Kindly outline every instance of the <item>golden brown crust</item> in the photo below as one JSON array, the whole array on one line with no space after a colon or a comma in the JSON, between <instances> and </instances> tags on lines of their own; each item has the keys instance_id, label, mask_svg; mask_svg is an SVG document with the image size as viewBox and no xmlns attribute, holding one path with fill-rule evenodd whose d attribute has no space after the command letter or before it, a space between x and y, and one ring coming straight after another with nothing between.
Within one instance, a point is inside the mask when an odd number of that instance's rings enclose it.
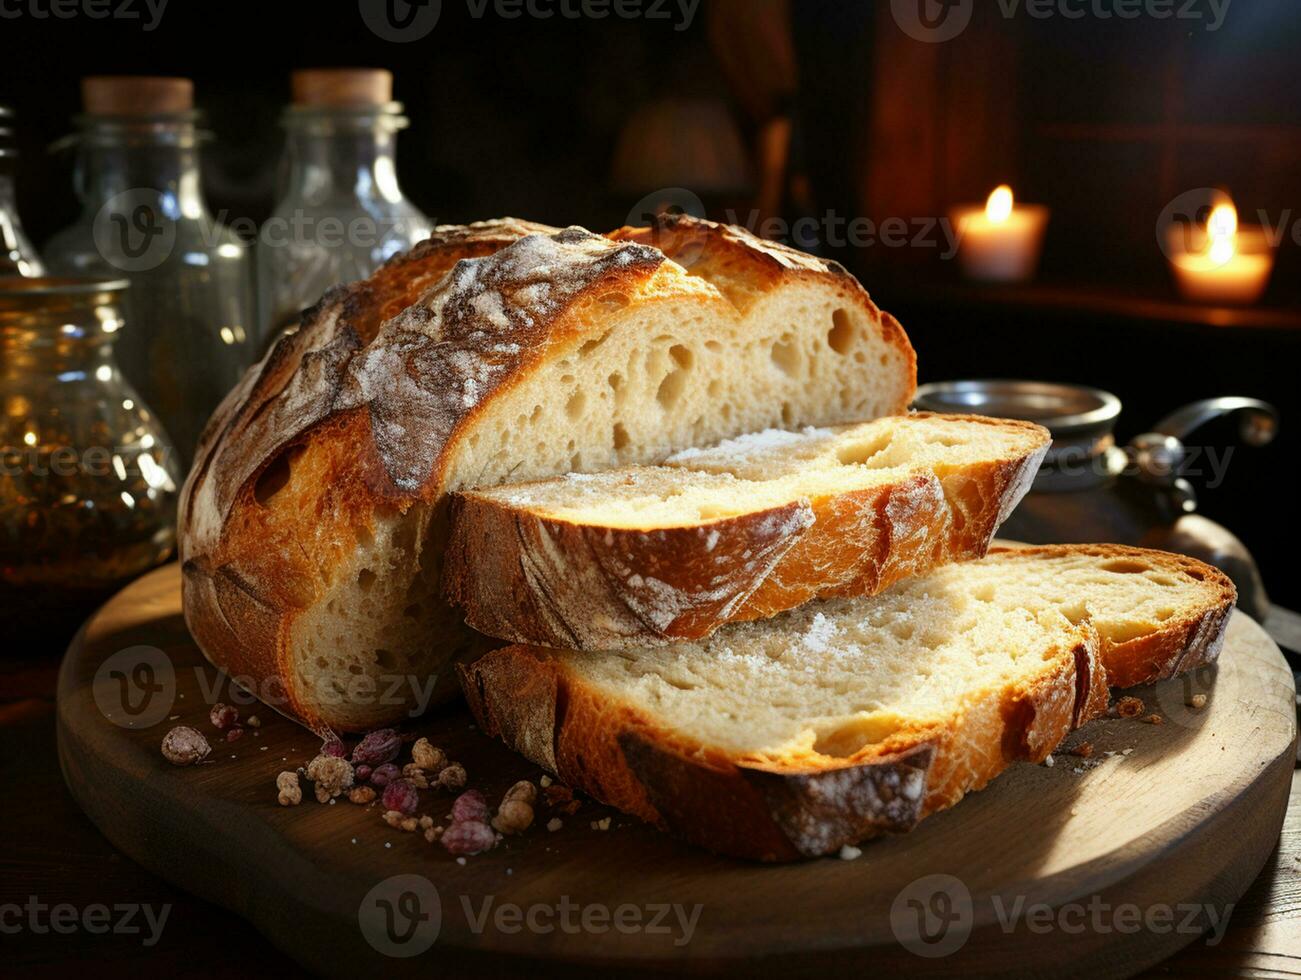
<instances>
[{"instance_id":1,"label":"golden brown crust","mask_svg":"<svg viewBox=\"0 0 1301 980\"><path fill-rule=\"evenodd\" d=\"M1082 629L1079 642L1052 660L1033 683L1008 689L996 699L966 704L947 728L907 725L883 741L825 768L797 762L782 766L739 760L659 726L644 708L610 701L564 667L563 659L539 648L515 645L491 652L473 664L458 667L470 706L485 734L497 737L572 787L711 851L754 860L781 861L821 855L881 833L907 831L928 814L957 803L966 792L983 787L1015 760L1041 761L1071 729L1103 713L1107 705L1105 684L1077 691L1077 658L1096 665L1097 640ZM1104 674L1095 668L1085 675L1097 683Z\"/></svg>"},{"instance_id":2,"label":"golden brown crust","mask_svg":"<svg viewBox=\"0 0 1301 980\"><path fill-rule=\"evenodd\" d=\"M524 235L557 230L512 218L472 225L437 227L429 240L388 262L368 280L333 289L302 316L298 329L279 336L261 363L250 369L217 409L202 435L194 464L183 491L178 523L186 623L205 656L234 676L251 678L261 690L280 688L279 709L318 731L328 731L331 721L303 699L294 675L287 640L294 618L319 595L323 574L373 524L375 508L388 506L372 479L379 466L366 408L339 407L352 360L375 338L383 321L411 305L461 259L487 256ZM276 468L292 457L299 476L273 508L259 505L259 481L275 479Z\"/></svg>"},{"instance_id":3,"label":"golden brown crust","mask_svg":"<svg viewBox=\"0 0 1301 980\"><path fill-rule=\"evenodd\" d=\"M1034 437L1025 454L956 467L942 476L921 472L893 484L803 500L726 519L644 531L557 519L474 492L454 495L450 538L443 578L444 596L464 610L467 624L484 633L511 642L572 649L620 649L705 637L727 622L767 618L818 597L875 595L895 582L945 563L983 557L997 527L1028 489L1051 440L1046 430L1029 423L970 416L949 417L972 425L1020 430Z\"/></svg>"},{"instance_id":4,"label":"golden brown crust","mask_svg":"<svg viewBox=\"0 0 1301 980\"><path fill-rule=\"evenodd\" d=\"M702 295L658 250L632 240L616 242L575 227L561 231L510 219L437 229L429 241L392 260L364 282L336 288L305 314L297 331L283 335L221 404L204 432L182 499L178 522L186 620L205 655L219 666L258 685L283 684L286 712L318 731L360 725L310 701L297 675L302 654L291 639L306 613L323 604L337 573L384 519L402 514L422 536L435 520L459 442L484 414L486 406L526 382L550 351L585 340L584 325L602 322L593 311L633 296ZM781 282L781 271L755 259L766 271L759 292ZM789 271L790 276L830 275L810 268ZM393 705L392 718L400 717L408 706ZM481 302L496 293L500 307ZM282 485L291 460L293 478Z\"/></svg>"},{"instance_id":5,"label":"golden brown crust","mask_svg":"<svg viewBox=\"0 0 1301 980\"><path fill-rule=\"evenodd\" d=\"M1110 644L1088 621L1075 628L1075 639L1047 660L1036 677L956 706L951 720L940 726L911 725L833 765L794 759L784 765L734 758L658 725L647 708L627 703L614 703L566 668L563 653L517 645L496 650L459 672L473 711L485 733L496 736L550 770L569 785L711 850L753 860L785 860L831 853L843 845L882 833L906 830L927 815L957 803L966 793L982 787L1016 760L1042 761L1070 731L1106 712L1109 690L1139 677L1156 681L1217 657L1235 596L1223 574L1192 559L1124 546L1067 546L1027 549L1047 557L1078 552L1119 561L1141 558L1200 575L1218 585L1216 598L1189 620L1133 641Z\"/></svg>"},{"instance_id":6,"label":"golden brown crust","mask_svg":"<svg viewBox=\"0 0 1301 980\"><path fill-rule=\"evenodd\" d=\"M442 582L445 598L465 611L467 623L484 634L511 641L574 649L608 649L703 636L739 615L743 605L814 521L813 508L805 500L696 527L649 531L588 526L542 517L480 498L455 495L451 505L451 531ZM709 568L699 560L708 551Z\"/></svg>"}]
</instances>

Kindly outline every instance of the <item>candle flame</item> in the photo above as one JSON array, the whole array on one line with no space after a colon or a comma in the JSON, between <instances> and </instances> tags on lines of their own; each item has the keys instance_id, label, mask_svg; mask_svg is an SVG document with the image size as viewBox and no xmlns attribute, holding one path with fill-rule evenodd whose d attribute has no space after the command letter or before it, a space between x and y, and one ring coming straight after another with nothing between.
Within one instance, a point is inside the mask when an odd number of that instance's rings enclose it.
<instances>
[{"instance_id":1,"label":"candle flame","mask_svg":"<svg viewBox=\"0 0 1301 980\"><path fill-rule=\"evenodd\" d=\"M1213 209L1207 221L1208 247L1208 257L1218 265L1223 265L1233 258L1237 250L1238 215L1233 203L1222 203Z\"/></svg>"},{"instance_id":2,"label":"candle flame","mask_svg":"<svg viewBox=\"0 0 1301 980\"><path fill-rule=\"evenodd\" d=\"M995 189L989 196L986 207L986 218L993 223L1002 223L1008 220L1013 210L1014 200L1013 192L1010 186L1004 184Z\"/></svg>"}]
</instances>

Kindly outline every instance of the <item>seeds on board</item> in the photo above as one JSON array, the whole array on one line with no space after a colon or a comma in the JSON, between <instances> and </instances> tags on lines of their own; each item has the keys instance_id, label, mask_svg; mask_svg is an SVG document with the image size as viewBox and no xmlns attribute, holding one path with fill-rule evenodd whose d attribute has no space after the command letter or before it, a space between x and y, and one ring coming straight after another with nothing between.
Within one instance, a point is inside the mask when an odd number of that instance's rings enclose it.
<instances>
[{"instance_id":1,"label":"seeds on board","mask_svg":"<svg viewBox=\"0 0 1301 980\"><path fill-rule=\"evenodd\" d=\"M302 800L302 791L300 786L298 772L284 771L277 776L276 782L278 793L278 803L282 806L299 805Z\"/></svg>"},{"instance_id":2,"label":"seeds on board","mask_svg":"<svg viewBox=\"0 0 1301 980\"><path fill-rule=\"evenodd\" d=\"M415 741L411 750L412 760L404 765L399 758L404 740L395 730L387 729L365 735L350 754L341 739L326 740L320 753L303 769L281 772L277 777L277 802L283 806L299 805L303 797L300 776L306 776L319 803L331 803L345 793L349 801L362 807L380 801L380 818L386 825L405 832L418 833L429 843L439 842L459 860L494 849L505 837L522 834L533 825L539 789L531 780L518 780L505 791L495 811L481 790L464 788L469 776L464 766L448 759L446 753L423 737ZM444 825L436 824L433 816L418 813L424 791L458 791ZM563 813L574 813L582 804L568 787L543 777L546 805ZM557 829L560 818L553 818L547 829Z\"/></svg>"},{"instance_id":3,"label":"seeds on board","mask_svg":"<svg viewBox=\"0 0 1301 980\"><path fill-rule=\"evenodd\" d=\"M198 731L187 726L175 726L165 734L161 744L161 752L168 761L177 766L189 766L206 759L211 752L211 748L206 738Z\"/></svg>"},{"instance_id":4,"label":"seeds on board","mask_svg":"<svg viewBox=\"0 0 1301 980\"><path fill-rule=\"evenodd\" d=\"M1133 718L1142 714L1145 709L1145 705L1142 699L1131 696L1127 696L1119 699L1114 706L1115 714L1120 717L1127 718Z\"/></svg>"}]
</instances>

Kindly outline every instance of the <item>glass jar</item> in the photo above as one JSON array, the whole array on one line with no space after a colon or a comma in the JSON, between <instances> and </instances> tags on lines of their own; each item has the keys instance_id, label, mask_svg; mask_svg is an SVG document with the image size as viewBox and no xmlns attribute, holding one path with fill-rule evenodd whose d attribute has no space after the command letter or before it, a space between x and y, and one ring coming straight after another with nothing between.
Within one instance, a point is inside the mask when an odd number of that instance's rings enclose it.
<instances>
[{"instance_id":1,"label":"glass jar","mask_svg":"<svg viewBox=\"0 0 1301 980\"><path fill-rule=\"evenodd\" d=\"M428 237L431 222L405 198L397 179L395 161L396 133L407 125L400 103L391 101L391 75L373 70L315 70L294 73L295 103L285 112L284 123L287 132L284 193L260 232L257 252L260 340L263 347L335 284L366 278L387 259Z\"/></svg>"},{"instance_id":2,"label":"glass jar","mask_svg":"<svg viewBox=\"0 0 1301 980\"><path fill-rule=\"evenodd\" d=\"M14 115L9 108L0 105L0 276L38 276L43 274L43 268L35 250L25 235L18 215L12 168L16 153L13 144L12 120Z\"/></svg>"},{"instance_id":3,"label":"glass jar","mask_svg":"<svg viewBox=\"0 0 1301 980\"><path fill-rule=\"evenodd\" d=\"M158 414L175 441L182 465L188 467L206 419L254 358L251 259L247 246L236 234L213 219L200 193L196 112L172 112L85 116L78 119L76 187L84 209L77 220L50 240L44 253L51 274L125 277L132 283L124 312L130 325L116 351L125 374Z\"/></svg>"},{"instance_id":4,"label":"glass jar","mask_svg":"<svg viewBox=\"0 0 1301 980\"><path fill-rule=\"evenodd\" d=\"M181 470L164 430L117 367L113 347L123 323L118 307L128 284L124 281L13 277L0 280L0 593L0 606L9 618L55 611L73 627L115 588L166 559L173 549Z\"/></svg>"}]
</instances>

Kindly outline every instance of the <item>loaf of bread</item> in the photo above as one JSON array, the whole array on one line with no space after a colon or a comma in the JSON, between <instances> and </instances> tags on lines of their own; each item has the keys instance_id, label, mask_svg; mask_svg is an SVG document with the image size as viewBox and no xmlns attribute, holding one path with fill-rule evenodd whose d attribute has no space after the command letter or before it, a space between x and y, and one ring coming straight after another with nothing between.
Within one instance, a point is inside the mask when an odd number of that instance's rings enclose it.
<instances>
[{"instance_id":1,"label":"loaf of bread","mask_svg":"<svg viewBox=\"0 0 1301 980\"><path fill-rule=\"evenodd\" d=\"M482 643L440 596L448 491L661 460L674 452L767 428L834 425L903 412L915 389L915 357L903 331L841 267L711 222L669 217L652 229L626 229L608 238L574 227L559 231L512 220L437 229L432 238L366 280L330 291L223 402L205 432L183 494L179 524L186 622L204 654L282 710L320 732L362 730L401 719L434 700L456 689L452 661L479 651Z\"/></svg>"},{"instance_id":2,"label":"loaf of bread","mask_svg":"<svg viewBox=\"0 0 1301 980\"><path fill-rule=\"evenodd\" d=\"M727 621L765 618L819 596L866 596L942 563L982 557L998 526L1027 491L1051 440L1048 431L1031 423L970 416L912 414L830 429L772 430L673 455L661 464L455 493L443 585L449 600L465 610L467 623L490 636L515 642L579 649L618 649L706 636Z\"/></svg>"},{"instance_id":3,"label":"loaf of bread","mask_svg":"<svg viewBox=\"0 0 1301 980\"><path fill-rule=\"evenodd\" d=\"M1236 593L1226 575L1193 559L1123 546L1065 546L993 551L983 560L946 565L870 598L818 600L769 620L725 626L707 640L616 652L559 651L518 645L495 650L459 672L479 725L573 787L714 851L750 859L781 860L824 854L879 833L903 831L982 786L1016 760L1043 761L1068 732L1106 710L1109 688L1157 680L1211 661L1219 651Z\"/></svg>"}]
</instances>

